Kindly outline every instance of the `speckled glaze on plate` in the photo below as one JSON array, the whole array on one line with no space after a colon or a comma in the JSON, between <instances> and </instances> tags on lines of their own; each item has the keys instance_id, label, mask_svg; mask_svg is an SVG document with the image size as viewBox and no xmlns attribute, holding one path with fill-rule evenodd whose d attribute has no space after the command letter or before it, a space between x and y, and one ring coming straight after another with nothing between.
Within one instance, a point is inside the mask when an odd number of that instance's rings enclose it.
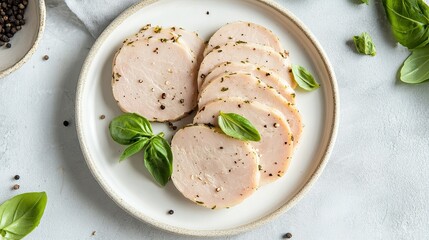
<instances>
[{"instance_id":1,"label":"speckled glaze on plate","mask_svg":"<svg viewBox=\"0 0 429 240\"><path fill-rule=\"evenodd\" d=\"M46 10L44 0L29 0L25 15L26 24L23 27L11 40L12 48L8 49L3 46L0 49L0 78L3 78L19 68L30 59L36 50L42 37L45 28Z\"/></svg>"},{"instance_id":2,"label":"speckled glaze on plate","mask_svg":"<svg viewBox=\"0 0 429 240\"><path fill-rule=\"evenodd\" d=\"M333 70L321 46L310 32L293 14L271 1L258 0L150 0L140 3L128 9L110 24L94 44L83 66L77 89L76 110L76 121L79 140L88 166L96 179L107 194L122 208L136 218L168 231L180 234L203 236L221 236L237 234L249 230L266 223L284 213L298 202L317 180L327 163L336 138L339 116L339 99L337 85ZM303 135L289 170L283 178L269 185L261 187L257 192L240 205L225 210L211 210L195 205L180 194L171 182L164 188L158 187L145 170L141 154L119 164L118 159L124 147L113 142L110 138L108 131L109 122L121 113L112 95L111 88L111 72L113 55L126 37L135 33L146 23L163 26L178 26L198 32L206 41L221 25L238 20L255 22L271 29L279 36L285 48L289 50L292 62L306 67L314 74L321 84L321 89L310 93L298 91L296 103L302 114L305 126ZM164 131L168 139L174 134L166 124L154 124L154 132ZM176 124L180 126L192 120L188 118ZM175 211L174 215L166 214L171 208ZM101 119L100 115L106 115L105 119Z\"/></svg>"}]
</instances>

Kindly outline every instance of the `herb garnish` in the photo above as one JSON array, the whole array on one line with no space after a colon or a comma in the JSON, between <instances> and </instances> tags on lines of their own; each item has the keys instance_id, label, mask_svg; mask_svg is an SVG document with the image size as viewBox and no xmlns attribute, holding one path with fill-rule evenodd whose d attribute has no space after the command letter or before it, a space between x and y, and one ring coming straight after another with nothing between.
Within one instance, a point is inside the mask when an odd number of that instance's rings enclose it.
<instances>
[{"instance_id":1,"label":"herb garnish","mask_svg":"<svg viewBox=\"0 0 429 240\"><path fill-rule=\"evenodd\" d=\"M422 0L383 0L383 4L388 19L391 25L392 31L395 38L400 44L408 48L412 53L405 62L400 72L400 80L406 83L420 83L429 79L429 78L426 74L428 67L429 56L427 46L429 43L429 6Z\"/></svg>"},{"instance_id":2,"label":"herb garnish","mask_svg":"<svg viewBox=\"0 0 429 240\"><path fill-rule=\"evenodd\" d=\"M44 212L47 202L47 196L45 192L38 193L26 193L18 195L6 201L0 205L0 239L18 240L23 238L35 229L39 224Z\"/></svg>"},{"instance_id":3,"label":"herb garnish","mask_svg":"<svg viewBox=\"0 0 429 240\"><path fill-rule=\"evenodd\" d=\"M113 140L122 145L129 145L122 154L120 158L120 162L132 156L141 151L144 151L144 163L146 168L152 176L161 186L165 186L171 177L172 171L172 161L173 159L170 145L164 138L164 133L154 134L150 123L147 119L137 114L132 113L128 113L113 119L109 126L110 134Z\"/></svg>"},{"instance_id":4,"label":"herb garnish","mask_svg":"<svg viewBox=\"0 0 429 240\"><path fill-rule=\"evenodd\" d=\"M219 126L224 133L229 136L240 140L249 141L255 141L257 142L261 140L261 137L259 133L252 123L241 115L233 113L226 113L220 112L218 119Z\"/></svg>"},{"instance_id":5,"label":"herb garnish","mask_svg":"<svg viewBox=\"0 0 429 240\"><path fill-rule=\"evenodd\" d=\"M420 48L426 46L429 42L429 6L422 0L383 0L383 3L387 17L391 25L392 31L395 38L400 44L410 49Z\"/></svg>"},{"instance_id":6,"label":"herb garnish","mask_svg":"<svg viewBox=\"0 0 429 240\"><path fill-rule=\"evenodd\" d=\"M359 36L354 36L353 38L356 49L359 53L367 55L375 56L376 54L376 49L371 37L370 36L368 33L364 32Z\"/></svg>"},{"instance_id":7,"label":"herb garnish","mask_svg":"<svg viewBox=\"0 0 429 240\"><path fill-rule=\"evenodd\" d=\"M364 3L368 5L369 4L369 0L360 0L362 4L363 3Z\"/></svg>"},{"instance_id":8,"label":"herb garnish","mask_svg":"<svg viewBox=\"0 0 429 240\"><path fill-rule=\"evenodd\" d=\"M316 81L311 73L303 67L298 65L292 65L292 71L294 78L295 82L303 89L309 91L313 91L319 88L320 84Z\"/></svg>"},{"instance_id":9,"label":"herb garnish","mask_svg":"<svg viewBox=\"0 0 429 240\"><path fill-rule=\"evenodd\" d=\"M429 46L424 47L426 48L421 48L413 50L411 55L407 58L402 67L400 71L400 78L402 82L413 84L421 83L425 81L429 80Z\"/></svg>"}]
</instances>

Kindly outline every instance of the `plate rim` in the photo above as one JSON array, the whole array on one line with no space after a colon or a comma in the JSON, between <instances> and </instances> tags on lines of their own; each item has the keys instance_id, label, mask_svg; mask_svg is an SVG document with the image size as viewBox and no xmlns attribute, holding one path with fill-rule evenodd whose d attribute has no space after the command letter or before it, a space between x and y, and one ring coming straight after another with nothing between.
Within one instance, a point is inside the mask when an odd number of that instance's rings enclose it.
<instances>
[{"instance_id":1,"label":"plate rim","mask_svg":"<svg viewBox=\"0 0 429 240\"><path fill-rule=\"evenodd\" d=\"M290 20L297 27L301 30L314 46L322 60L323 66L327 72L333 96L332 102L333 108L333 121L330 127L331 128L327 145L319 163L301 189L287 202L276 210L264 217L250 223L229 229L219 230L195 230L177 227L164 223L162 223L138 211L132 206L124 202L122 198L116 194L101 176L99 171L90 157L89 151L84 139L82 112L82 96L89 69L96 54L107 38L124 20L138 11L145 7L162 0L143 0L127 9L114 19L96 40L84 62L78 81L76 94L75 109L76 129L81 149L88 167L96 180L107 195L121 208L130 215L139 220L149 224L162 230L183 235L206 237L227 236L239 234L256 228L270 222L289 210L299 202L315 183L322 173L329 160L331 154L337 137L339 122L340 100L336 77L332 66L325 52L318 41L307 27L291 12L282 6L272 0L245 0L250 2L261 3L271 8Z\"/></svg>"},{"instance_id":2,"label":"plate rim","mask_svg":"<svg viewBox=\"0 0 429 240\"><path fill-rule=\"evenodd\" d=\"M18 61L13 65L10 67L0 71L0 79L5 77L17 70L29 60L36 51L42 38L45 29L46 21L46 11L45 0L35 0L34 2L40 6L38 8L40 13L39 16L39 23L37 36L32 46L24 56Z\"/></svg>"}]
</instances>

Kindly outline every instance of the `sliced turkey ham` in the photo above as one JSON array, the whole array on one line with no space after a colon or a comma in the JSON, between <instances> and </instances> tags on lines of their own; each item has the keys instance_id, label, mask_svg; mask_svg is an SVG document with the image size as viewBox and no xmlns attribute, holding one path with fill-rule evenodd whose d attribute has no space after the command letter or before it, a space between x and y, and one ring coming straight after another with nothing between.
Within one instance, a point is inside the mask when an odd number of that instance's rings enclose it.
<instances>
[{"instance_id":1,"label":"sliced turkey ham","mask_svg":"<svg viewBox=\"0 0 429 240\"><path fill-rule=\"evenodd\" d=\"M186 127L178 131L173 137L171 145L174 160L173 165L173 169L172 180L177 189L188 199L198 204L208 208L217 209L231 207L238 204L255 192L258 186L260 175L258 167L259 163L259 158L254 149L250 144L227 136L214 128L200 125Z\"/></svg>"},{"instance_id":2,"label":"sliced turkey ham","mask_svg":"<svg viewBox=\"0 0 429 240\"><path fill-rule=\"evenodd\" d=\"M220 46L228 42L235 42L240 41L245 42L254 43L267 46L272 48L278 52L284 52L280 42L279 38L270 30L260 25L254 23L244 22L236 22L230 23L222 27L211 37L205 50L203 55L206 55L213 50L216 46Z\"/></svg>"},{"instance_id":3,"label":"sliced turkey ham","mask_svg":"<svg viewBox=\"0 0 429 240\"><path fill-rule=\"evenodd\" d=\"M135 41L125 41L122 47L115 56L113 67L113 79L112 83L113 95L119 106L125 112L130 112L139 114L145 117L150 121L158 121L160 122L177 120L185 116L194 109L196 105L197 93L196 76L198 69L198 65L194 58L186 48L176 41L151 38L151 39Z\"/></svg>"},{"instance_id":4,"label":"sliced turkey ham","mask_svg":"<svg viewBox=\"0 0 429 240\"><path fill-rule=\"evenodd\" d=\"M148 24L142 28L138 33L132 36L127 39L128 42L133 41L138 41L144 39L156 38L157 39L166 39L179 42L185 46L195 57L199 63L202 61L204 49L206 45L203 40L199 37L197 33L189 31L179 27L173 27L163 28L159 26L152 27L152 24Z\"/></svg>"},{"instance_id":5,"label":"sliced turkey ham","mask_svg":"<svg viewBox=\"0 0 429 240\"><path fill-rule=\"evenodd\" d=\"M261 81L250 75L241 73L237 74L232 74L228 75L228 78L223 77L212 80L204 89L200 94L198 105L201 110L205 105L212 101L220 99L224 100L228 98L235 97L243 98L248 101L256 101L278 110L284 115L288 122L292 131L293 135L292 137L295 144L298 143L301 136L303 126L300 114L294 105L286 100L275 90L269 87Z\"/></svg>"},{"instance_id":6,"label":"sliced turkey ham","mask_svg":"<svg viewBox=\"0 0 429 240\"><path fill-rule=\"evenodd\" d=\"M264 67L275 72L288 84L295 88L295 84L290 75L291 65L288 56L282 55L274 50L270 47L263 46L258 44L234 42L230 42L220 46L216 46L213 51L208 54L204 59L201 64L198 76L198 87L201 89L202 84L208 74L219 65L225 62L236 62L249 63Z\"/></svg>"},{"instance_id":7,"label":"sliced turkey ham","mask_svg":"<svg viewBox=\"0 0 429 240\"><path fill-rule=\"evenodd\" d=\"M289 84L285 81L280 78L278 74L271 70L269 70L263 67L259 67L253 64L248 63L234 62L226 62L219 65L212 70L206 77L201 87L201 92L205 87L209 83L214 79L226 74L243 72L241 73L248 73L252 75L265 83L269 86L271 86L275 89L284 97L291 103L295 103L295 92Z\"/></svg>"},{"instance_id":8,"label":"sliced turkey ham","mask_svg":"<svg viewBox=\"0 0 429 240\"><path fill-rule=\"evenodd\" d=\"M255 127L261 135L261 141L257 142L249 142L257 151L260 158L260 166L259 168L261 173L260 186L275 181L284 175L290 163L293 153L293 147L292 134L289 125L283 115L277 110L260 103L251 101L246 101L240 98L226 98L228 99L214 101L207 104L198 112L194 119L194 123L201 123L211 124L218 126L217 118L218 118L220 111L228 113L234 113L239 114L249 120Z\"/></svg>"}]
</instances>

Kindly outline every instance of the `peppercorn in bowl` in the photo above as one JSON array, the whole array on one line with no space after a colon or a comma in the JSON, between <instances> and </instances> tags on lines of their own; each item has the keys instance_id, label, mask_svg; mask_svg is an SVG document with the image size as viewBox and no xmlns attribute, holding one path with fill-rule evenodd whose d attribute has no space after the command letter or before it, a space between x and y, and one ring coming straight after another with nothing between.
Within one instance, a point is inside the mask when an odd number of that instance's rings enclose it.
<instances>
[{"instance_id":1,"label":"peppercorn in bowl","mask_svg":"<svg viewBox=\"0 0 429 240\"><path fill-rule=\"evenodd\" d=\"M0 0L0 78L4 77L21 67L33 54L36 50L44 32L46 12L44 0Z\"/></svg>"}]
</instances>

